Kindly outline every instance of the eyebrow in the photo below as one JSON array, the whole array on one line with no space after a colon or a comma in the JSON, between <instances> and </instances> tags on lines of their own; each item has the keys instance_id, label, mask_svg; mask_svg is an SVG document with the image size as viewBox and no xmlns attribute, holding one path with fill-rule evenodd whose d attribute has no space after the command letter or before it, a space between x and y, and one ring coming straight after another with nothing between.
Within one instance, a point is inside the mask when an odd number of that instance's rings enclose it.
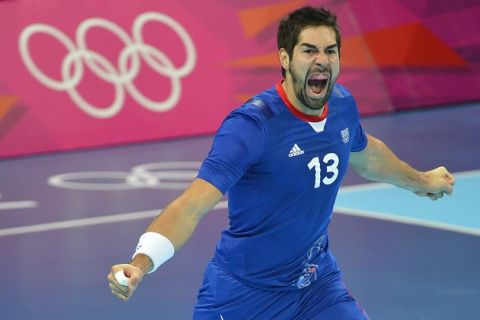
<instances>
[{"instance_id":1,"label":"eyebrow","mask_svg":"<svg viewBox=\"0 0 480 320\"><path fill-rule=\"evenodd\" d=\"M299 45L302 46L314 49L318 49L317 46L314 45L309 43L303 43ZM325 48L326 49L331 49L338 48L338 44L336 43L331 45L330 45Z\"/></svg>"}]
</instances>

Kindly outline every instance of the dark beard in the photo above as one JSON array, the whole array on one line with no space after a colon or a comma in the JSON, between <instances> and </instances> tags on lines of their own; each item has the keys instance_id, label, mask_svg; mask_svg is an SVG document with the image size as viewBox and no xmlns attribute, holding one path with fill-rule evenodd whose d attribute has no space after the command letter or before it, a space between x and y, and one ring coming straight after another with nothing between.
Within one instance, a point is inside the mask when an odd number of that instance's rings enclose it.
<instances>
[{"instance_id":1,"label":"dark beard","mask_svg":"<svg viewBox=\"0 0 480 320\"><path fill-rule=\"evenodd\" d=\"M326 93L322 99L320 100L311 101L306 94L308 83L307 78L302 82L299 77L297 77L294 67L291 64L289 67L289 71L291 75L293 83L294 92L298 100L305 106L309 109L315 111L321 110L328 100L329 99L333 86L329 81L329 86Z\"/></svg>"}]
</instances>

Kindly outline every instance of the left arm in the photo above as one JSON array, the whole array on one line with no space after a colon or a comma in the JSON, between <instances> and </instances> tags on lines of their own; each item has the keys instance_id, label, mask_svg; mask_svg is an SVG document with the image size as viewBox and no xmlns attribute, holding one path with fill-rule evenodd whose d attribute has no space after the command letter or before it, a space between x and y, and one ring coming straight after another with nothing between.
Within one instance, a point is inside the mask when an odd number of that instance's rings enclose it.
<instances>
[{"instance_id":1,"label":"left arm","mask_svg":"<svg viewBox=\"0 0 480 320\"><path fill-rule=\"evenodd\" d=\"M401 188L408 189L421 196L427 196L433 200L443 197L444 192L449 195L453 192L454 178L445 167L442 166L429 171L422 172L415 169L405 162L401 160L380 140L369 135L367 147L363 150L358 152L352 152L350 158L350 165L356 172L365 178L371 180L389 183Z\"/></svg>"}]
</instances>

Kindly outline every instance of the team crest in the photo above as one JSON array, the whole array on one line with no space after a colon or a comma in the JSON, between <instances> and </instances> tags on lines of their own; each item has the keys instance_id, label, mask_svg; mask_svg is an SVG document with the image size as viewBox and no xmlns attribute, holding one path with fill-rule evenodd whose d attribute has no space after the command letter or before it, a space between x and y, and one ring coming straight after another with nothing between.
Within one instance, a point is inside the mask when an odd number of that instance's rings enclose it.
<instances>
[{"instance_id":1,"label":"team crest","mask_svg":"<svg viewBox=\"0 0 480 320\"><path fill-rule=\"evenodd\" d=\"M349 142L349 131L348 127L344 129L341 132L342 141L346 144Z\"/></svg>"}]
</instances>

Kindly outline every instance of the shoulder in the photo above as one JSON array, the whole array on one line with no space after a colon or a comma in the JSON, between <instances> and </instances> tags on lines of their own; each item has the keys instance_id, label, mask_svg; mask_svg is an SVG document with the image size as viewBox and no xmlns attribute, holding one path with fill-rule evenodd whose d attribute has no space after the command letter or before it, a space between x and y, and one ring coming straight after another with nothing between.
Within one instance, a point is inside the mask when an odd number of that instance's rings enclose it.
<instances>
[{"instance_id":1,"label":"shoulder","mask_svg":"<svg viewBox=\"0 0 480 320\"><path fill-rule=\"evenodd\" d=\"M284 109L284 108L279 107L281 99L278 95L273 89L269 89L253 97L232 111L227 118L236 117L244 118L244 119L258 122L258 124L264 125L270 120L274 118L280 114Z\"/></svg>"},{"instance_id":2,"label":"shoulder","mask_svg":"<svg viewBox=\"0 0 480 320\"><path fill-rule=\"evenodd\" d=\"M340 84L336 83L333 88L329 101L329 104L334 105L339 105L342 107L339 109L348 112L358 112L357 107L356 101L352 94L347 88Z\"/></svg>"},{"instance_id":3,"label":"shoulder","mask_svg":"<svg viewBox=\"0 0 480 320\"><path fill-rule=\"evenodd\" d=\"M332 91L332 97L340 99L354 99L352 94L351 93L347 88L342 85L338 83L336 83L333 88Z\"/></svg>"}]
</instances>

